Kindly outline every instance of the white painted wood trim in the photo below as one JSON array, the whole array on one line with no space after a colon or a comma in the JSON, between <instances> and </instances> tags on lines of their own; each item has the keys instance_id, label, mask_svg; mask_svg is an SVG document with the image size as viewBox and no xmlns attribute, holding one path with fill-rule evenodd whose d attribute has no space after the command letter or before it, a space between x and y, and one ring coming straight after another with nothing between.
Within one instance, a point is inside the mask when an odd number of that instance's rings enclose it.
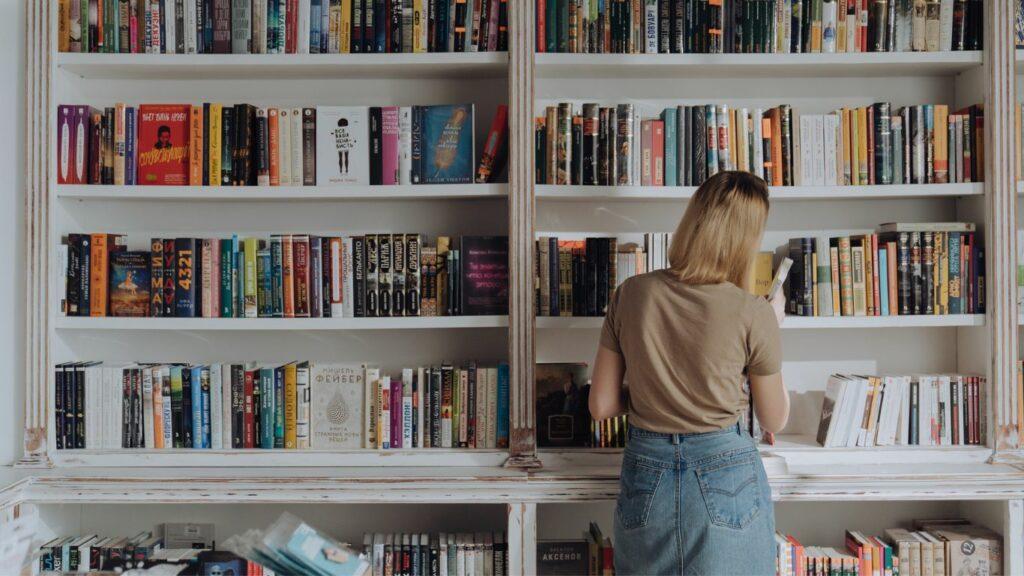
<instances>
[{"instance_id":1,"label":"white painted wood trim","mask_svg":"<svg viewBox=\"0 0 1024 576\"><path fill-rule=\"evenodd\" d=\"M116 467L120 468L161 467L265 468L270 467L336 467L359 466L384 467L414 466L433 467L491 467L503 465L508 456L507 450L445 449L395 450L355 450L335 451L313 450L266 450L254 449L220 450L185 449L155 450L56 450L51 453L53 464L58 467Z\"/></svg>"},{"instance_id":2,"label":"white painted wood trim","mask_svg":"<svg viewBox=\"0 0 1024 576\"><path fill-rule=\"evenodd\" d=\"M325 318L128 318L106 317L59 317L54 319L54 329L59 330L103 331L116 330L160 331L226 331L243 330L247 331L262 330L272 331L319 330L331 331L338 330L407 330L493 328L503 328L509 324L506 316L443 316L425 317Z\"/></svg>"},{"instance_id":3,"label":"white painted wood trim","mask_svg":"<svg viewBox=\"0 0 1024 576\"><path fill-rule=\"evenodd\" d=\"M960 184L930 184L854 186L784 186L770 187L771 200L823 200L937 198L956 198L968 196L980 196L984 194L984 183L964 183ZM535 185L537 198L544 200L572 200L587 201L610 200L674 200L691 198L697 188L693 186L593 186L571 185Z\"/></svg>"},{"instance_id":4,"label":"white painted wood trim","mask_svg":"<svg viewBox=\"0 0 1024 576\"><path fill-rule=\"evenodd\" d=\"M534 415L535 312L534 273L534 227L535 223L533 111L534 103L534 6L532 2L508 2L509 38L509 215L509 266L510 270L509 303L510 423L510 457L508 465L528 468L537 466Z\"/></svg>"},{"instance_id":5,"label":"white painted wood trim","mask_svg":"<svg viewBox=\"0 0 1024 576\"><path fill-rule=\"evenodd\" d=\"M1002 529L1004 544L1004 562L1003 573L1008 575L1019 574L1024 574L1024 535L1024 500L1018 499L1008 500L1004 513L1004 524Z\"/></svg>"},{"instance_id":6,"label":"white painted wood trim","mask_svg":"<svg viewBox=\"0 0 1024 576\"><path fill-rule=\"evenodd\" d=\"M625 78L702 77L802 77L921 76L953 76L966 70L982 66L981 52L888 52L883 53L785 54L579 54L545 53L537 55L538 76L544 78L603 78L614 80Z\"/></svg>"},{"instance_id":7,"label":"white painted wood trim","mask_svg":"<svg viewBox=\"0 0 1024 576\"><path fill-rule=\"evenodd\" d=\"M1014 26L1017 2L1013 0L994 0L985 3L985 67L987 74L985 113L986 246L988 293L987 311L989 318L991 365L988 381L989 391L989 439L997 451L1017 448L1020 444L1017 410L1016 362L1018 345L1016 270L1017 199L1014 142L1016 76L1015 71Z\"/></svg>"},{"instance_id":8,"label":"white painted wood trim","mask_svg":"<svg viewBox=\"0 0 1024 576\"><path fill-rule=\"evenodd\" d=\"M48 315L49 309L48 263L49 259L49 188L52 104L51 99L51 52L57 45L50 39L57 24L50 21L56 3L46 0L29 0L26 5L25 36L25 110L26 130L24 178L25 184L25 266L24 275L26 286L23 312L25 320L25 392L23 454L16 465L31 467L48 466L47 449L47 412L49 361Z\"/></svg>"},{"instance_id":9,"label":"white painted wood trim","mask_svg":"<svg viewBox=\"0 0 1024 576\"><path fill-rule=\"evenodd\" d=\"M325 186L146 186L86 185L55 185L55 196L59 199L86 200L189 201L241 201L260 200L264 201L325 200L446 200L471 199L504 199L507 195L507 184L491 184L443 185L395 185L381 186L359 185L329 187Z\"/></svg>"},{"instance_id":10,"label":"white painted wood trim","mask_svg":"<svg viewBox=\"0 0 1024 576\"><path fill-rule=\"evenodd\" d=\"M521 502L516 502L508 505L508 529L507 533L508 547L508 575L525 575L526 576L536 574L536 552L537 516L535 503Z\"/></svg>"},{"instance_id":11,"label":"white painted wood trim","mask_svg":"<svg viewBox=\"0 0 1024 576\"><path fill-rule=\"evenodd\" d=\"M786 316L781 328L786 330L805 329L857 329L953 327L985 326L986 316L981 314L974 315L890 316L858 317L812 317ZM600 329L604 321L604 317L537 317L536 324L538 329Z\"/></svg>"},{"instance_id":12,"label":"white painted wood trim","mask_svg":"<svg viewBox=\"0 0 1024 576\"><path fill-rule=\"evenodd\" d=\"M348 54L241 54L226 55L204 54L105 54L59 53L56 59L58 69L84 78L97 79L202 79L273 78L278 79L327 78L499 78L505 74L509 55L501 52L468 52L462 53Z\"/></svg>"}]
</instances>

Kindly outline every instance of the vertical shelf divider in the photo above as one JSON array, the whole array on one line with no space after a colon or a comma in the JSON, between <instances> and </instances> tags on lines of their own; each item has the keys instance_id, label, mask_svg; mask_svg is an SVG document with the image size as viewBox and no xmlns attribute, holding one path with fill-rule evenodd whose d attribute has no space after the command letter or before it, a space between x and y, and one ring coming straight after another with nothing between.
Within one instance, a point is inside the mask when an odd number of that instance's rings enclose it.
<instances>
[{"instance_id":1,"label":"vertical shelf divider","mask_svg":"<svg viewBox=\"0 0 1024 576\"><path fill-rule=\"evenodd\" d=\"M1014 28L1016 4L1015 0L995 0L986 3L984 40L986 83L985 122L986 126L985 175L987 223L986 243L989 261L988 317L991 342L991 365L989 383L991 393L990 406L995 460L1001 460L1000 452L1019 448L1019 423L1017 419L1017 393L1015 366L1018 337L1016 279L1016 188L1014 164L1015 51Z\"/></svg>"},{"instance_id":2,"label":"vertical shelf divider","mask_svg":"<svg viewBox=\"0 0 1024 576\"><path fill-rule=\"evenodd\" d=\"M510 397L510 455L506 466L536 469L542 465L537 456L534 410L535 383L534 379L535 357L535 303L533 270L535 209L533 136L535 19L533 3L514 1L508 3L509 35L509 227L509 333Z\"/></svg>"},{"instance_id":3,"label":"vertical shelf divider","mask_svg":"<svg viewBox=\"0 0 1024 576\"><path fill-rule=\"evenodd\" d=\"M14 385L24 385L24 401L23 454L14 466L29 468L49 467L47 423L49 342L49 276L50 232L49 211L50 142L52 61L53 35L57 24L50 19L56 5L53 0L29 0L26 5L25 26L25 128L24 199L25 213L25 299L24 303L25 341L25 380Z\"/></svg>"}]
</instances>

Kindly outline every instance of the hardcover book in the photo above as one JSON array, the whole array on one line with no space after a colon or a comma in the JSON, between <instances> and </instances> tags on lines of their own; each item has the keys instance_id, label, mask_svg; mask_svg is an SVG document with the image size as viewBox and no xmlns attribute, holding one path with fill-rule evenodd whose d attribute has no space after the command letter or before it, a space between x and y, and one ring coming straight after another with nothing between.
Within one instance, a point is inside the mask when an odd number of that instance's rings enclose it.
<instances>
[{"instance_id":1,"label":"hardcover book","mask_svg":"<svg viewBox=\"0 0 1024 576\"><path fill-rule=\"evenodd\" d=\"M458 105L420 106L414 108L413 116L413 157L414 183L441 184L472 183L473 179L474 145L475 130L474 125L474 104L460 104ZM421 152L417 162L416 143L420 142Z\"/></svg>"},{"instance_id":2,"label":"hardcover book","mask_svg":"<svg viewBox=\"0 0 1024 576\"><path fill-rule=\"evenodd\" d=\"M504 315L508 313L509 278L508 255L508 238L504 236L466 236L461 238L461 252L463 272L461 276L461 312L465 315Z\"/></svg>"},{"instance_id":3,"label":"hardcover book","mask_svg":"<svg viewBox=\"0 0 1024 576\"><path fill-rule=\"evenodd\" d=\"M363 447L364 389L363 368L357 365L325 364L314 363L311 367L310 397L311 415L310 447L314 449L357 449Z\"/></svg>"},{"instance_id":4,"label":"hardcover book","mask_svg":"<svg viewBox=\"0 0 1024 576\"><path fill-rule=\"evenodd\" d=\"M110 256L110 268L109 279L110 315L120 317L149 317L150 305L150 254L146 252L112 252Z\"/></svg>"},{"instance_id":5,"label":"hardcover book","mask_svg":"<svg viewBox=\"0 0 1024 576\"><path fill-rule=\"evenodd\" d=\"M367 108L358 106L346 107L327 107L321 106L316 109L317 142L316 147L316 185L361 184L369 184L369 142Z\"/></svg>"},{"instance_id":6,"label":"hardcover book","mask_svg":"<svg viewBox=\"0 0 1024 576\"><path fill-rule=\"evenodd\" d=\"M189 132L189 118L191 105L144 105L139 106L138 141L138 183L145 185L187 185L189 181L189 156L188 152Z\"/></svg>"},{"instance_id":7,"label":"hardcover book","mask_svg":"<svg viewBox=\"0 0 1024 576\"><path fill-rule=\"evenodd\" d=\"M537 432L538 446L547 447L584 447L588 445L588 437L590 430L590 417L588 403L587 365L582 363L553 363L551 364L537 364L535 375L536 380Z\"/></svg>"}]
</instances>

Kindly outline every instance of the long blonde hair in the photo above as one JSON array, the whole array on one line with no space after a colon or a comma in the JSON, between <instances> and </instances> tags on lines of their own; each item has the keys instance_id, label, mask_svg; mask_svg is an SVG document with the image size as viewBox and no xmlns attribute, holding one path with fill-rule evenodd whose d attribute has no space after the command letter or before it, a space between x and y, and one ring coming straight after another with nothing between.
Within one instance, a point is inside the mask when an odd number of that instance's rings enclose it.
<instances>
[{"instance_id":1,"label":"long blonde hair","mask_svg":"<svg viewBox=\"0 0 1024 576\"><path fill-rule=\"evenodd\" d=\"M768 187L762 179L749 173L737 171L723 171L709 178L697 189L675 231L669 252L669 267L686 284L713 284L728 281L741 288L748 289L751 267L763 233L769 209Z\"/></svg>"}]
</instances>

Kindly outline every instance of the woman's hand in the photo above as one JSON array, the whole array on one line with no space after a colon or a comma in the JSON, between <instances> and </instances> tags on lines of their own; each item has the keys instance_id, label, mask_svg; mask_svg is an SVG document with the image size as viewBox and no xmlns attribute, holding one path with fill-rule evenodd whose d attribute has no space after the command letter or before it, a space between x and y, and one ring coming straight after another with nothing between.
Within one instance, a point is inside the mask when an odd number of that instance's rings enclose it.
<instances>
[{"instance_id":1,"label":"woman's hand","mask_svg":"<svg viewBox=\"0 0 1024 576\"><path fill-rule=\"evenodd\" d=\"M770 301L772 307L779 324L781 327L786 315L786 300L782 290L778 290L775 295Z\"/></svg>"}]
</instances>

